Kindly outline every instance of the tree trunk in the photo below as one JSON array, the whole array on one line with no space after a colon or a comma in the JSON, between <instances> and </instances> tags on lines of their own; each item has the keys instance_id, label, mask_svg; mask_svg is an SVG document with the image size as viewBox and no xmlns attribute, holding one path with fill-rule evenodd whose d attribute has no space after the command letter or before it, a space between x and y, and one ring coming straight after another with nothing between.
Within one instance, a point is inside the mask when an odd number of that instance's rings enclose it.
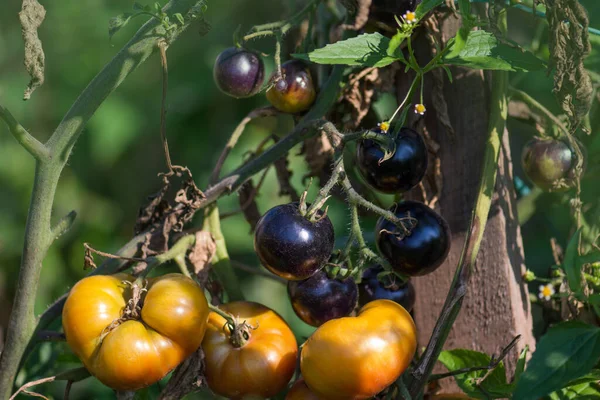
<instances>
[{"instance_id":1,"label":"tree trunk","mask_svg":"<svg viewBox=\"0 0 600 400\"><path fill-rule=\"evenodd\" d=\"M485 142L488 136L488 124L490 84L489 76L480 71L458 68L451 70L455 81L451 84L443 73L443 97L447 105L449 119L455 134L450 133L441 122L440 104L432 99L435 81L430 73L425 78L425 102L428 108L425 118L425 130L439 146L437 154L441 162L441 190L437 193L438 201L435 207L448 221L453 235L451 251L445 263L432 274L414 279L417 297L414 313L419 335L419 347L427 344L451 283L465 240L480 181ZM518 334L523 335L517 347L521 350L526 344L532 350L535 344L532 332L532 322L527 290L521 278L525 268L521 234L516 213L516 198L512 180L512 165L508 133L504 134L495 193L478 259L461 312L445 345L446 349L465 348L496 355ZM444 41L453 36L460 25L460 19L448 15L439 26ZM431 58L429 41L422 35L415 43L419 64L424 65ZM398 76L398 98L404 98L411 80L401 71ZM516 350L507 359L509 373L513 372L517 354ZM443 389L448 389L455 384L451 378L441 382ZM420 197L416 190L410 197ZM443 367L438 366L436 371L444 371Z\"/></svg>"}]
</instances>

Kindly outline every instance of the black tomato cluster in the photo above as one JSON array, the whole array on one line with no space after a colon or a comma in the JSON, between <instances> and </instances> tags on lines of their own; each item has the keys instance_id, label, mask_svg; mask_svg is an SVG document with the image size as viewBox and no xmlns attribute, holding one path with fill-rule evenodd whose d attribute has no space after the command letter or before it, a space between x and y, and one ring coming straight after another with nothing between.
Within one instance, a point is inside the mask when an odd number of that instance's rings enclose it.
<instances>
[{"instance_id":1,"label":"black tomato cluster","mask_svg":"<svg viewBox=\"0 0 600 400\"><path fill-rule=\"evenodd\" d=\"M525 145L522 154L522 164L524 171L527 176L535 185L544 190L551 191L557 191L566 190L574 186L576 175L575 167L577 163L577 157L576 153L568 143L560 139L544 138L534 138ZM578 147L583 151L583 146Z\"/></svg>"},{"instance_id":2,"label":"black tomato cluster","mask_svg":"<svg viewBox=\"0 0 600 400\"><path fill-rule=\"evenodd\" d=\"M316 218L310 219L302 215L298 203L290 203L273 207L263 215L257 224L254 239L255 250L262 264L272 273L288 280L288 293L295 313L305 322L313 326L319 326L329 320L349 315L357 304L358 288L353 279L342 280L330 277L321 269L330 258L334 245L334 230L330 219L321 212L317 213Z\"/></svg>"},{"instance_id":3,"label":"black tomato cluster","mask_svg":"<svg viewBox=\"0 0 600 400\"><path fill-rule=\"evenodd\" d=\"M253 96L259 92L264 82L264 64L259 55L254 52L239 48L233 47L225 50L217 57L213 70L213 76L217 85L222 92L236 98L243 98ZM269 80L270 86L266 94L267 99L274 107L283 112L294 114L303 112L309 109L315 101L316 92L312 77L307 65L301 60L292 60L281 64L281 76L275 72Z\"/></svg>"}]
</instances>

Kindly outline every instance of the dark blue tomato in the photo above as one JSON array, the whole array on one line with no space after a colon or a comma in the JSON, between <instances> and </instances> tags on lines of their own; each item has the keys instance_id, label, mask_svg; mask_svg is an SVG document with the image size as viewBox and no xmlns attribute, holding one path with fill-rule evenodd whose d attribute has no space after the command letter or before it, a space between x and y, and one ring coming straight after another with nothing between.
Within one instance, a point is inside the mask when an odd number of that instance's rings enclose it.
<instances>
[{"instance_id":1,"label":"dark blue tomato","mask_svg":"<svg viewBox=\"0 0 600 400\"><path fill-rule=\"evenodd\" d=\"M243 49L235 47L231 47L220 53L215 62L213 72L213 76L216 83L220 90L226 94L238 98L250 97L259 91L264 80L264 65L261 58L253 52Z\"/></svg>"},{"instance_id":2,"label":"dark blue tomato","mask_svg":"<svg viewBox=\"0 0 600 400\"><path fill-rule=\"evenodd\" d=\"M426 172L428 163L428 151L423 139L418 133L409 128L402 128L395 139L396 148L393 157L382 162L385 153L377 142L370 140L363 140L357 144L357 165L360 172L369 185L380 192L392 194L406 192L418 184L423 178Z\"/></svg>"},{"instance_id":3,"label":"dark blue tomato","mask_svg":"<svg viewBox=\"0 0 600 400\"><path fill-rule=\"evenodd\" d=\"M308 279L300 281L292 281L288 282L288 293L293 308L298 317L308 324L317 327L330 320L347 316L353 311L357 304L358 292L357 286L353 279L349 278L342 280L329 278L327 274L323 271L319 271Z\"/></svg>"},{"instance_id":4,"label":"dark blue tomato","mask_svg":"<svg viewBox=\"0 0 600 400\"><path fill-rule=\"evenodd\" d=\"M329 259L334 246L334 232L333 225L326 215L314 223L301 215L297 202L274 207L265 213L257 223L254 238L254 248L262 264L273 273L288 280L300 280L308 278L320 270Z\"/></svg>"},{"instance_id":5,"label":"dark blue tomato","mask_svg":"<svg viewBox=\"0 0 600 400\"><path fill-rule=\"evenodd\" d=\"M382 280L378 279L378 274L385 270L379 265L366 269L363 273L361 282L358 286L359 292L359 303L361 307L369 302L380 299L385 299L393 301L401 305L409 312L413 309L415 303L416 295L414 287L410 281L403 282L393 274L385 276Z\"/></svg>"},{"instance_id":6,"label":"dark blue tomato","mask_svg":"<svg viewBox=\"0 0 600 400\"><path fill-rule=\"evenodd\" d=\"M414 276L424 275L432 272L442 264L449 252L451 241L451 235L449 227L446 221L434 211L422 203L413 201L404 201L392 207L391 211L399 218L410 218L417 223L410 231L408 235L404 235L402 230L393 223L383 218L378 219L375 232L377 247L379 251L388 261L396 271L405 275Z\"/></svg>"}]
</instances>

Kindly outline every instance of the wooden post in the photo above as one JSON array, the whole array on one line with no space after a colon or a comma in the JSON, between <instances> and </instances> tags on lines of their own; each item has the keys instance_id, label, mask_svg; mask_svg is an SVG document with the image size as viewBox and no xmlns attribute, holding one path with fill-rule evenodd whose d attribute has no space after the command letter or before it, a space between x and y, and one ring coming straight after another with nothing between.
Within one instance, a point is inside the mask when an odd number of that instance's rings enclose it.
<instances>
[{"instance_id":1,"label":"wooden post","mask_svg":"<svg viewBox=\"0 0 600 400\"><path fill-rule=\"evenodd\" d=\"M451 251L445 263L435 273L413 280L417 293L414 315L419 333L419 346L426 346L445 299L464 243L481 176L484 144L487 137L490 83L489 76L481 71L453 67L454 82L450 84L444 72L443 96L447 105L449 118L455 134L450 134L441 122L432 99L434 80L431 73L426 76L425 89L425 101L427 108L425 119L426 130L439 146L438 156L441 161L441 176L442 186L436 208L450 224L453 236ZM532 321L527 289L522 280L522 274L525 269L521 234L516 213L516 198L512 180L512 162L509 145L509 135L506 131L500 158L496 191L474 273L460 314L446 343L445 349L465 348L496 355L518 334L523 335L516 349L521 350L527 344L532 350L535 344L532 330ZM452 15L439 22L444 41L453 36L460 25L460 20ZM422 36L414 44L420 64L424 65L431 58L429 42ZM406 95L408 77L401 71L398 75L398 99ZM517 355L516 350L506 361L509 371L513 371ZM445 390L453 385L452 378L440 382ZM435 371L445 371L442 366Z\"/></svg>"}]
</instances>

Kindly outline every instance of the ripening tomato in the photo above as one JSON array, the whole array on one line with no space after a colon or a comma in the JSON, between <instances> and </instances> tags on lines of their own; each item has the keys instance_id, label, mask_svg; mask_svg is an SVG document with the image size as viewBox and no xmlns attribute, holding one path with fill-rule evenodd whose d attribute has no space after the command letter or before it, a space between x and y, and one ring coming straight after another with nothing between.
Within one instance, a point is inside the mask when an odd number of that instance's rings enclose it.
<instances>
[{"instance_id":1,"label":"ripening tomato","mask_svg":"<svg viewBox=\"0 0 600 400\"><path fill-rule=\"evenodd\" d=\"M184 360L200 346L207 325L208 305L202 289L191 279L179 274L170 274L147 280L147 291L141 291L141 310L125 316L131 310L133 287L134 277L124 274L109 276L93 276L82 279L71 290L65 304L62 317L67 343L89 371L93 375L106 385L116 390L135 390L157 382Z\"/></svg>"},{"instance_id":2,"label":"ripening tomato","mask_svg":"<svg viewBox=\"0 0 600 400\"><path fill-rule=\"evenodd\" d=\"M265 398L271 397L284 389L295 371L297 356L297 342L291 330L284 320L274 311L258 303L239 301L218 306L223 310L235 317L235 329L231 328L223 317L213 312L209 316L208 327L202 346L205 356L205 374L209 388L218 394L232 399Z\"/></svg>"},{"instance_id":3,"label":"ripening tomato","mask_svg":"<svg viewBox=\"0 0 600 400\"><path fill-rule=\"evenodd\" d=\"M328 321L315 331L303 346L301 354L301 373L308 387L321 397L330 400L351 400L368 399L392 384L408 367L416 351L416 327L410 314L400 305L390 300L375 300L362 307L357 316Z\"/></svg>"},{"instance_id":4,"label":"ripening tomato","mask_svg":"<svg viewBox=\"0 0 600 400\"><path fill-rule=\"evenodd\" d=\"M309 389L303 379L298 379L290 389L285 398L285 400L323 400Z\"/></svg>"}]
</instances>

